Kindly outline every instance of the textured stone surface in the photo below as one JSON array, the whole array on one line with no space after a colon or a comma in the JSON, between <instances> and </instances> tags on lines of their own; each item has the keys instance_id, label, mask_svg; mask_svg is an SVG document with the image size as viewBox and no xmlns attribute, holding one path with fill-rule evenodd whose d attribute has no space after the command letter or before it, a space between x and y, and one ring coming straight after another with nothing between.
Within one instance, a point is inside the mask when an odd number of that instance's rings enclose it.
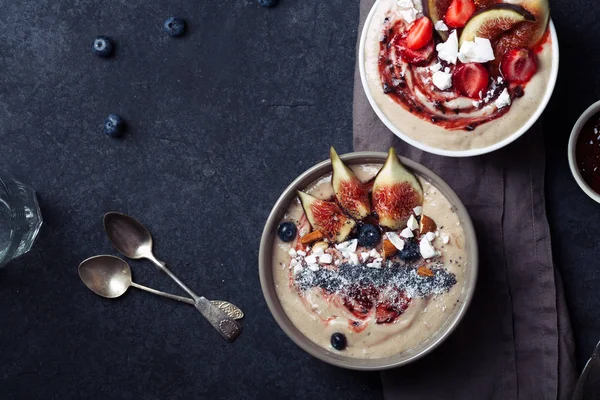
<instances>
[{"instance_id":1,"label":"textured stone surface","mask_svg":"<svg viewBox=\"0 0 600 400\"><path fill-rule=\"evenodd\" d=\"M46 223L33 251L0 271L0 392L3 399L40 398L164 399L172 397L205 398L339 398L379 398L379 375L344 371L311 358L285 337L268 312L259 287L257 263L259 237L270 208L286 185L309 166L327 157L328 145L333 144L342 153L351 150L351 105L358 4L342 0L315 2L281 0L278 8L262 9L252 0L217 2L183 0L175 3L136 0L100 2L88 0L0 0L0 165L10 169L37 188ZM578 115L597 98L600 82L595 66L600 51L594 39L600 36L599 11L591 0L551 1L561 46L561 71L557 89L545 118L548 147L548 203L557 261L562 270L579 347L580 366L600 336L598 248L600 229L598 207L579 190L567 169L566 146L569 132ZM237 342L227 346L194 309L133 290L117 301L98 298L82 285L75 269L82 259L100 253L115 254L102 232L101 217L108 210L118 210L136 216L154 232L157 255L168 261L180 278L206 297L231 300L246 312L245 332ZM180 294L174 284L145 262L132 262L134 281ZM110 111L122 114L130 128L122 141L108 138L100 130L104 118ZM116 57L106 60L93 57L90 48L93 37L100 34L110 35L117 43ZM188 34L176 40L161 31L162 21L173 14L189 20Z\"/></svg>"},{"instance_id":2,"label":"textured stone surface","mask_svg":"<svg viewBox=\"0 0 600 400\"><path fill-rule=\"evenodd\" d=\"M0 163L36 187L46 222L35 249L0 272L0 392L3 399L42 398L156 399L179 398L335 398L339 392L348 398L380 397L379 375L345 371L325 364L304 353L277 327L264 302L257 274L258 245L264 222L279 194L299 173L327 156L330 143L343 152L351 151L352 80L358 6L347 1L307 2L282 0L277 8L265 9L250 0L219 2L197 1L162 2L141 0L103 1L0 1L0 155ZM246 312L245 331L237 342L228 346L193 308L132 289L118 301L99 298L84 287L77 274L77 264L88 256L104 253L115 254L102 231L101 216L108 210L119 210L139 218L154 233L157 253L184 282L208 298L231 300ZM135 282L181 294L176 286L147 262L131 262ZM101 133L102 120L112 111L124 116L130 128L122 140L114 140ZM116 57L106 60L91 54L92 39L101 33L113 37L117 44ZM188 35L174 39L162 32L162 21L173 14L189 20Z\"/></svg>"},{"instance_id":3,"label":"textured stone surface","mask_svg":"<svg viewBox=\"0 0 600 400\"><path fill-rule=\"evenodd\" d=\"M600 56L600 47L597 40L600 34L600 26L592 21L600 19L600 9L593 0L557 0L551 2L553 18L558 34L560 49L560 70L556 88L551 101L544 115L547 161L546 184L548 214L552 236L555 260L561 271L565 286L566 296L576 339L578 365L581 369L591 354L600 337L600 270L597 263L600 258L600 205L591 200L579 187L572 176L568 165L567 152L568 139L573 126L583 111L594 102L599 100L600 82L597 66Z\"/></svg>"}]
</instances>

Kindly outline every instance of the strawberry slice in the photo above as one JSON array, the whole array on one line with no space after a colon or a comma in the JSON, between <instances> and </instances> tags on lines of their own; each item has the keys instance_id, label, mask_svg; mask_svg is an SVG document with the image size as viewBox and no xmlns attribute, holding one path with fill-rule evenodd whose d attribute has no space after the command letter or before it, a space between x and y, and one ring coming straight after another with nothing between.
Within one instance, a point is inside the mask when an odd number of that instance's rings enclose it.
<instances>
[{"instance_id":1,"label":"strawberry slice","mask_svg":"<svg viewBox=\"0 0 600 400\"><path fill-rule=\"evenodd\" d=\"M391 302L378 302L376 306L376 311L375 315L377 324L392 323L396 321L398 317L404 313L410 304L411 300L403 293L401 293Z\"/></svg>"},{"instance_id":2,"label":"strawberry slice","mask_svg":"<svg viewBox=\"0 0 600 400\"><path fill-rule=\"evenodd\" d=\"M363 319L367 318L374 304L374 300L379 294L375 288L370 287L366 288L351 290L343 300L344 301L344 305L356 318Z\"/></svg>"},{"instance_id":3,"label":"strawberry slice","mask_svg":"<svg viewBox=\"0 0 600 400\"><path fill-rule=\"evenodd\" d=\"M417 50L414 50L408 47L407 38L402 38L397 41L396 49L399 53L404 61L411 64L416 65L423 65L427 63L431 58L434 53L435 49L435 44L433 38L423 47Z\"/></svg>"},{"instance_id":4,"label":"strawberry slice","mask_svg":"<svg viewBox=\"0 0 600 400\"><path fill-rule=\"evenodd\" d=\"M481 99L488 86L489 74L483 65L476 63L459 64L454 71L452 81L454 88L462 95L475 99Z\"/></svg>"},{"instance_id":5,"label":"strawberry slice","mask_svg":"<svg viewBox=\"0 0 600 400\"><path fill-rule=\"evenodd\" d=\"M453 0L449 7L444 17L445 24L452 28L461 28L465 26L468 21L475 12L476 11L476 7L473 0Z\"/></svg>"},{"instance_id":6,"label":"strawberry slice","mask_svg":"<svg viewBox=\"0 0 600 400\"><path fill-rule=\"evenodd\" d=\"M422 18L417 19L409 29L408 35L406 39L406 43L408 48L412 50L418 50L426 46L431 40L433 36L433 24L429 18L425 17L420 17Z\"/></svg>"},{"instance_id":7,"label":"strawberry slice","mask_svg":"<svg viewBox=\"0 0 600 400\"><path fill-rule=\"evenodd\" d=\"M376 307L376 324L383 324L393 322L401 314L394 307L385 303L379 303Z\"/></svg>"},{"instance_id":8,"label":"strawberry slice","mask_svg":"<svg viewBox=\"0 0 600 400\"><path fill-rule=\"evenodd\" d=\"M537 72L538 66L536 57L534 53L528 49L522 48L509 51L504 57L500 67L502 74L507 81L517 84L522 84L528 82L535 73Z\"/></svg>"}]
</instances>

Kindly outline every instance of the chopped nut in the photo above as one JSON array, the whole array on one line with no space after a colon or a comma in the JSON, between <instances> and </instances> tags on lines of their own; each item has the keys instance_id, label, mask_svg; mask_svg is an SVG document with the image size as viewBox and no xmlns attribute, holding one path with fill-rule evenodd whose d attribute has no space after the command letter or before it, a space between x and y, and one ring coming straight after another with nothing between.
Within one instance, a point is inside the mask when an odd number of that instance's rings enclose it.
<instances>
[{"instance_id":1,"label":"chopped nut","mask_svg":"<svg viewBox=\"0 0 600 400\"><path fill-rule=\"evenodd\" d=\"M421 222L420 232L421 234L425 234L429 232L434 232L437 230L437 226L435 222L429 217L425 215L423 215L422 214L420 224Z\"/></svg>"},{"instance_id":2,"label":"chopped nut","mask_svg":"<svg viewBox=\"0 0 600 400\"><path fill-rule=\"evenodd\" d=\"M323 252L329 248L329 246L327 242L323 241L319 241L313 245L313 253L319 249L321 249Z\"/></svg>"},{"instance_id":3,"label":"chopped nut","mask_svg":"<svg viewBox=\"0 0 600 400\"><path fill-rule=\"evenodd\" d=\"M325 236L318 230L317 230L304 235L300 240L302 244L309 244L318 241L322 240Z\"/></svg>"},{"instance_id":4,"label":"chopped nut","mask_svg":"<svg viewBox=\"0 0 600 400\"><path fill-rule=\"evenodd\" d=\"M384 259L388 259L395 254L396 254L398 250L390 240L384 240L383 243L383 248L382 250Z\"/></svg>"},{"instance_id":5,"label":"chopped nut","mask_svg":"<svg viewBox=\"0 0 600 400\"><path fill-rule=\"evenodd\" d=\"M420 276L429 277L433 277L434 275L433 271L427 267L425 266L420 266L417 271L417 274Z\"/></svg>"}]
</instances>

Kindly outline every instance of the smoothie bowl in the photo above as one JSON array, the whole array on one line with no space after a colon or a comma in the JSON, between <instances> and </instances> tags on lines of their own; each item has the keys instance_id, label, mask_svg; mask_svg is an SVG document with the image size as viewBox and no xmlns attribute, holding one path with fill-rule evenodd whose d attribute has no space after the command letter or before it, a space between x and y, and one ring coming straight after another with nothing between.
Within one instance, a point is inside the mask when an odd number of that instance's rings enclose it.
<instances>
[{"instance_id":1,"label":"smoothie bowl","mask_svg":"<svg viewBox=\"0 0 600 400\"><path fill-rule=\"evenodd\" d=\"M466 311L475 287L478 263L476 238L471 221L459 198L440 178L424 167L412 161L397 157L392 148L389 153L359 152L339 157L332 148L330 161L324 161L305 172L286 189L273 208L262 234L259 257L259 270L262 289L269 308L279 325L294 342L311 355L336 366L362 370L378 370L400 366L422 357L442 342L457 325Z\"/></svg>"},{"instance_id":2,"label":"smoothie bowl","mask_svg":"<svg viewBox=\"0 0 600 400\"><path fill-rule=\"evenodd\" d=\"M540 116L550 99L558 73L558 43L554 27L550 21L548 0L378 0L372 8L363 28L359 50L359 66L362 83L369 101L378 116L391 131L409 144L428 152L441 155L463 157L487 153L505 146L524 134Z\"/></svg>"}]
</instances>

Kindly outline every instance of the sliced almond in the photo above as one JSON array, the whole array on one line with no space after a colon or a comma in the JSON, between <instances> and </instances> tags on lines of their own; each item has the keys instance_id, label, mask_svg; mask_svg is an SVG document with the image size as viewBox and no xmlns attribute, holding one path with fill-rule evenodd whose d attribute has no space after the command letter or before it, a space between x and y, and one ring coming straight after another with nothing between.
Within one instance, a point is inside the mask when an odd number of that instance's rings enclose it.
<instances>
[{"instance_id":1,"label":"sliced almond","mask_svg":"<svg viewBox=\"0 0 600 400\"><path fill-rule=\"evenodd\" d=\"M421 234L425 234L429 232L434 232L437 230L437 226L433 219L425 215L421 215L420 226L420 232Z\"/></svg>"},{"instance_id":2,"label":"sliced almond","mask_svg":"<svg viewBox=\"0 0 600 400\"><path fill-rule=\"evenodd\" d=\"M417 271L417 273L419 276L428 277L432 277L434 276L434 272L432 270L425 266L420 266Z\"/></svg>"},{"instance_id":3,"label":"sliced almond","mask_svg":"<svg viewBox=\"0 0 600 400\"><path fill-rule=\"evenodd\" d=\"M383 248L382 250L384 259L388 259L395 254L396 254L398 250L391 241L387 239L383 241Z\"/></svg>"},{"instance_id":4,"label":"sliced almond","mask_svg":"<svg viewBox=\"0 0 600 400\"><path fill-rule=\"evenodd\" d=\"M315 243L312 248L314 253L316 250L321 249L323 250L323 252L327 250L329 248L329 244L327 242L323 241L318 241L320 242Z\"/></svg>"},{"instance_id":5,"label":"sliced almond","mask_svg":"<svg viewBox=\"0 0 600 400\"><path fill-rule=\"evenodd\" d=\"M323 233L318 230L309 233L303 236L300 240L302 244L309 244L323 239L324 237Z\"/></svg>"}]
</instances>

